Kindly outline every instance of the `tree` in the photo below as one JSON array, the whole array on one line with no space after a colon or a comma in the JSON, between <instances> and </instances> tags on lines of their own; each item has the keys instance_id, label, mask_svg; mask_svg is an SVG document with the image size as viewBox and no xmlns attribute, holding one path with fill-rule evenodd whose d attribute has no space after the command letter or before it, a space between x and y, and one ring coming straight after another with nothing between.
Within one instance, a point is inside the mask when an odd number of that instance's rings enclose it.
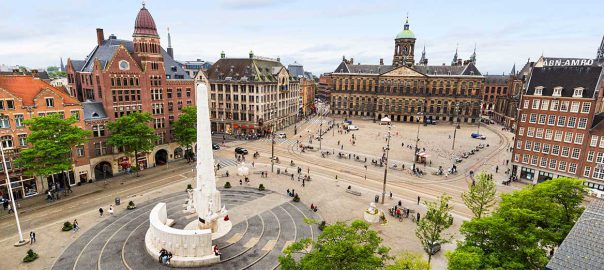
<instances>
[{"instance_id":1,"label":"tree","mask_svg":"<svg viewBox=\"0 0 604 270\"><path fill-rule=\"evenodd\" d=\"M192 146L196 139L197 130L196 126L197 120L197 112L196 107L192 106L187 106L182 109L183 113L179 117L179 119L174 122L173 127L173 134L175 139L179 144L187 149L191 149L192 151Z\"/></svg>"},{"instance_id":2,"label":"tree","mask_svg":"<svg viewBox=\"0 0 604 270\"><path fill-rule=\"evenodd\" d=\"M23 121L30 131L27 141L31 146L21 151L19 156L14 162L25 169L24 174L31 176L44 176L51 175L54 183L54 174L70 170L73 162L71 151L76 146L85 143L91 134L91 132L76 126L77 120L72 117L65 119L60 114L51 114L41 117L36 117ZM65 187L68 183L63 183Z\"/></svg>"},{"instance_id":3,"label":"tree","mask_svg":"<svg viewBox=\"0 0 604 270\"><path fill-rule=\"evenodd\" d=\"M452 237L448 235L444 235L443 231L450 227L453 223L453 219L450 213L449 213L453 208L447 205L451 197L450 195L444 194L439 197L437 202L423 202L426 206L427 210L425 217L418 222L416 229L416 235L419 239L424 249L428 255L428 262L431 262L432 252L431 252L436 245L450 242Z\"/></svg>"},{"instance_id":4,"label":"tree","mask_svg":"<svg viewBox=\"0 0 604 270\"><path fill-rule=\"evenodd\" d=\"M449 259L449 269L455 270L460 269L543 269L548 261L548 251L561 243L583 211L581 203L585 194L585 188L581 180L569 178L557 178L507 194L502 194L500 206L491 216L474 219L461 225L460 233L465 237L463 241L458 242L456 250L448 255Z\"/></svg>"},{"instance_id":5,"label":"tree","mask_svg":"<svg viewBox=\"0 0 604 270\"><path fill-rule=\"evenodd\" d=\"M307 238L299 241L287 247L284 251L285 255L278 258L281 265L281 269L290 270L316 269L319 270L336 269L345 270L368 269L379 269L384 267L385 262L391 259L388 255L390 249L382 245L382 241L377 232L370 229L368 223L360 220L357 220L348 225L342 222L338 222L332 225L326 226L319 236L317 241Z\"/></svg>"},{"instance_id":6,"label":"tree","mask_svg":"<svg viewBox=\"0 0 604 270\"><path fill-rule=\"evenodd\" d=\"M430 270L431 268L430 263L423 259L419 254L408 252L404 252L399 255L394 264L386 267L386 270Z\"/></svg>"},{"instance_id":7,"label":"tree","mask_svg":"<svg viewBox=\"0 0 604 270\"><path fill-rule=\"evenodd\" d=\"M149 126L152 119L149 113L134 112L116 119L116 120L108 123L108 128L111 134L107 142L110 145L121 149L128 154L134 154L135 163L138 156L138 153L151 151L159 137L154 133L154 129ZM136 176L139 176L139 171L137 168L136 172Z\"/></svg>"},{"instance_id":8,"label":"tree","mask_svg":"<svg viewBox=\"0 0 604 270\"><path fill-rule=\"evenodd\" d=\"M490 179L486 173L482 172L477 176L478 182L469 186L469 191L462 193L461 197L465 204L472 212L476 218L481 218L483 215L488 214L489 210L496 202L496 186L494 182Z\"/></svg>"}]
</instances>

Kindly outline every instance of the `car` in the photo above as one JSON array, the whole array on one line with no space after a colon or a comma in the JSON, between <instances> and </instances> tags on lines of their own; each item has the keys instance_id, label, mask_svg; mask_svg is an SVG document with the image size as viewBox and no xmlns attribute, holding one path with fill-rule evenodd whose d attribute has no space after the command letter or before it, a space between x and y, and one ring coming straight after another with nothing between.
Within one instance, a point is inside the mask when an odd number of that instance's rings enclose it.
<instances>
[{"instance_id":1,"label":"car","mask_svg":"<svg viewBox=\"0 0 604 270\"><path fill-rule=\"evenodd\" d=\"M248 150L242 147L239 147L235 148L235 153L237 154L246 155L248 154Z\"/></svg>"},{"instance_id":2,"label":"car","mask_svg":"<svg viewBox=\"0 0 604 270\"><path fill-rule=\"evenodd\" d=\"M434 243L428 243L428 247L424 248L425 251L431 255L433 255L437 253L441 250L441 244L437 242L432 242Z\"/></svg>"},{"instance_id":3,"label":"car","mask_svg":"<svg viewBox=\"0 0 604 270\"><path fill-rule=\"evenodd\" d=\"M212 144L212 149L215 150L219 150L220 148L219 144L215 143Z\"/></svg>"},{"instance_id":4,"label":"car","mask_svg":"<svg viewBox=\"0 0 604 270\"><path fill-rule=\"evenodd\" d=\"M277 134L277 137L280 138L287 138L287 137L286 133L282 132L281 132Z\"/></svg>"},{"instance_id":5,"label":"car","mask_svg":"<svg viewBox=\"0 0 604 270\"><path fill-rule=\"evenodd\" d=\"M353 130L359 130L359 128L357 126L353 125L348 125L347 129L352 131Z\"/></svg>"}]
</instances>

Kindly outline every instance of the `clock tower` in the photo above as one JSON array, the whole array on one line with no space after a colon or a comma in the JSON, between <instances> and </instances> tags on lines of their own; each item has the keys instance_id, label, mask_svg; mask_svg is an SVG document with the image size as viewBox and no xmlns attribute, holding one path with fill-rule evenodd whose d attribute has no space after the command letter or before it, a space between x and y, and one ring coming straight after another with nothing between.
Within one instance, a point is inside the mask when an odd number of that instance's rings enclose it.
<instances>
[{"instance_id":1,"label":"clock tower","mask_svg":"<svg viewBox=\"0 0 604 270\"><path fill-rule=\"evenodd\" d=\"M414 63L414 48L416 39L413 32L409 28L408 16L404 25L404 29L396 36L395 41L395 47L393 59L393 66L397 67L404 66L411 67Z\"/></svg>"}]
</instances>

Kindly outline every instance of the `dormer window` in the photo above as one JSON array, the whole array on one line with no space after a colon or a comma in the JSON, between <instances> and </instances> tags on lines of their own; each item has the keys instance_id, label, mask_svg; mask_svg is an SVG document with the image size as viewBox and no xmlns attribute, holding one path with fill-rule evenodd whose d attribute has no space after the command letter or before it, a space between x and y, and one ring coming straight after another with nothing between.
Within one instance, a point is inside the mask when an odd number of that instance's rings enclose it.
<instances>
[{"instance_id":1,"label":"dormer window","mask_svg":"<svg viewBox=\"0 0 604 270\"><path fill-rule=\"evenodd\" d=\"M584 88L582 87L578 87L574 89L573 97L579 97L579 98L583 96L583 94Z\"/></svg>"},{"instance_id":2,"label":"dormer window","mask_svg":"<svg viewBox=\"0 0 604 270\"><path fill-rule=\"evenodd\" d=\"M562 89L564 88L560 87L554 87L552 96L556 97L560 97L562 92Z\"/></svg>"},{"instance_id":3,"label":"dormer window","mask_svg":"<svg viewBox=\"0 0 604 270\"><path fill-rule=\"evenodd\" d=\"M535 90L534 95L541 96L543 91L544 86L543 88L543 86L538 86L534 88L536 89Z\"/></svg>"}]
</instances>

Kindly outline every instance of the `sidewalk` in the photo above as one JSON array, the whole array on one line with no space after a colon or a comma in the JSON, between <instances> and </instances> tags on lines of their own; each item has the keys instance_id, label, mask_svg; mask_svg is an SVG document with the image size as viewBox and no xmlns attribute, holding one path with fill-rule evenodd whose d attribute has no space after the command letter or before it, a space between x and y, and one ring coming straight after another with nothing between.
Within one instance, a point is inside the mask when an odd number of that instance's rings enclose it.
<instances>
[{"instance_id":1,"label":"sidewalk","mask_svg":"<svg viewBox=\"0 0 604 270\"><path fill-rule=\"evenodd\" d=\"M103 180L95 181L92 183L87 183L80 186L73 186L72 189L73 192L66 195L62 192L60 194L60 199L48 202L44 193L25 199L17 200L18 208L20 216L27 213L32 212L57 204L66 203L74 199L105 190L112 190L120 188L125 182L133 183L145 181L151 178L155 178L163 174L168 173L168 169L172 171L192 166L191 164L187 164L185 160L180 160L169 163L167 166L159 166L146 169L140 173L138 178L134 173L130 175L124 174ZM0 213L0 222L10 218L12 220L15 216L11 214L9 215L7 211L2 210Z\"/></svg>"}]
</instances>

